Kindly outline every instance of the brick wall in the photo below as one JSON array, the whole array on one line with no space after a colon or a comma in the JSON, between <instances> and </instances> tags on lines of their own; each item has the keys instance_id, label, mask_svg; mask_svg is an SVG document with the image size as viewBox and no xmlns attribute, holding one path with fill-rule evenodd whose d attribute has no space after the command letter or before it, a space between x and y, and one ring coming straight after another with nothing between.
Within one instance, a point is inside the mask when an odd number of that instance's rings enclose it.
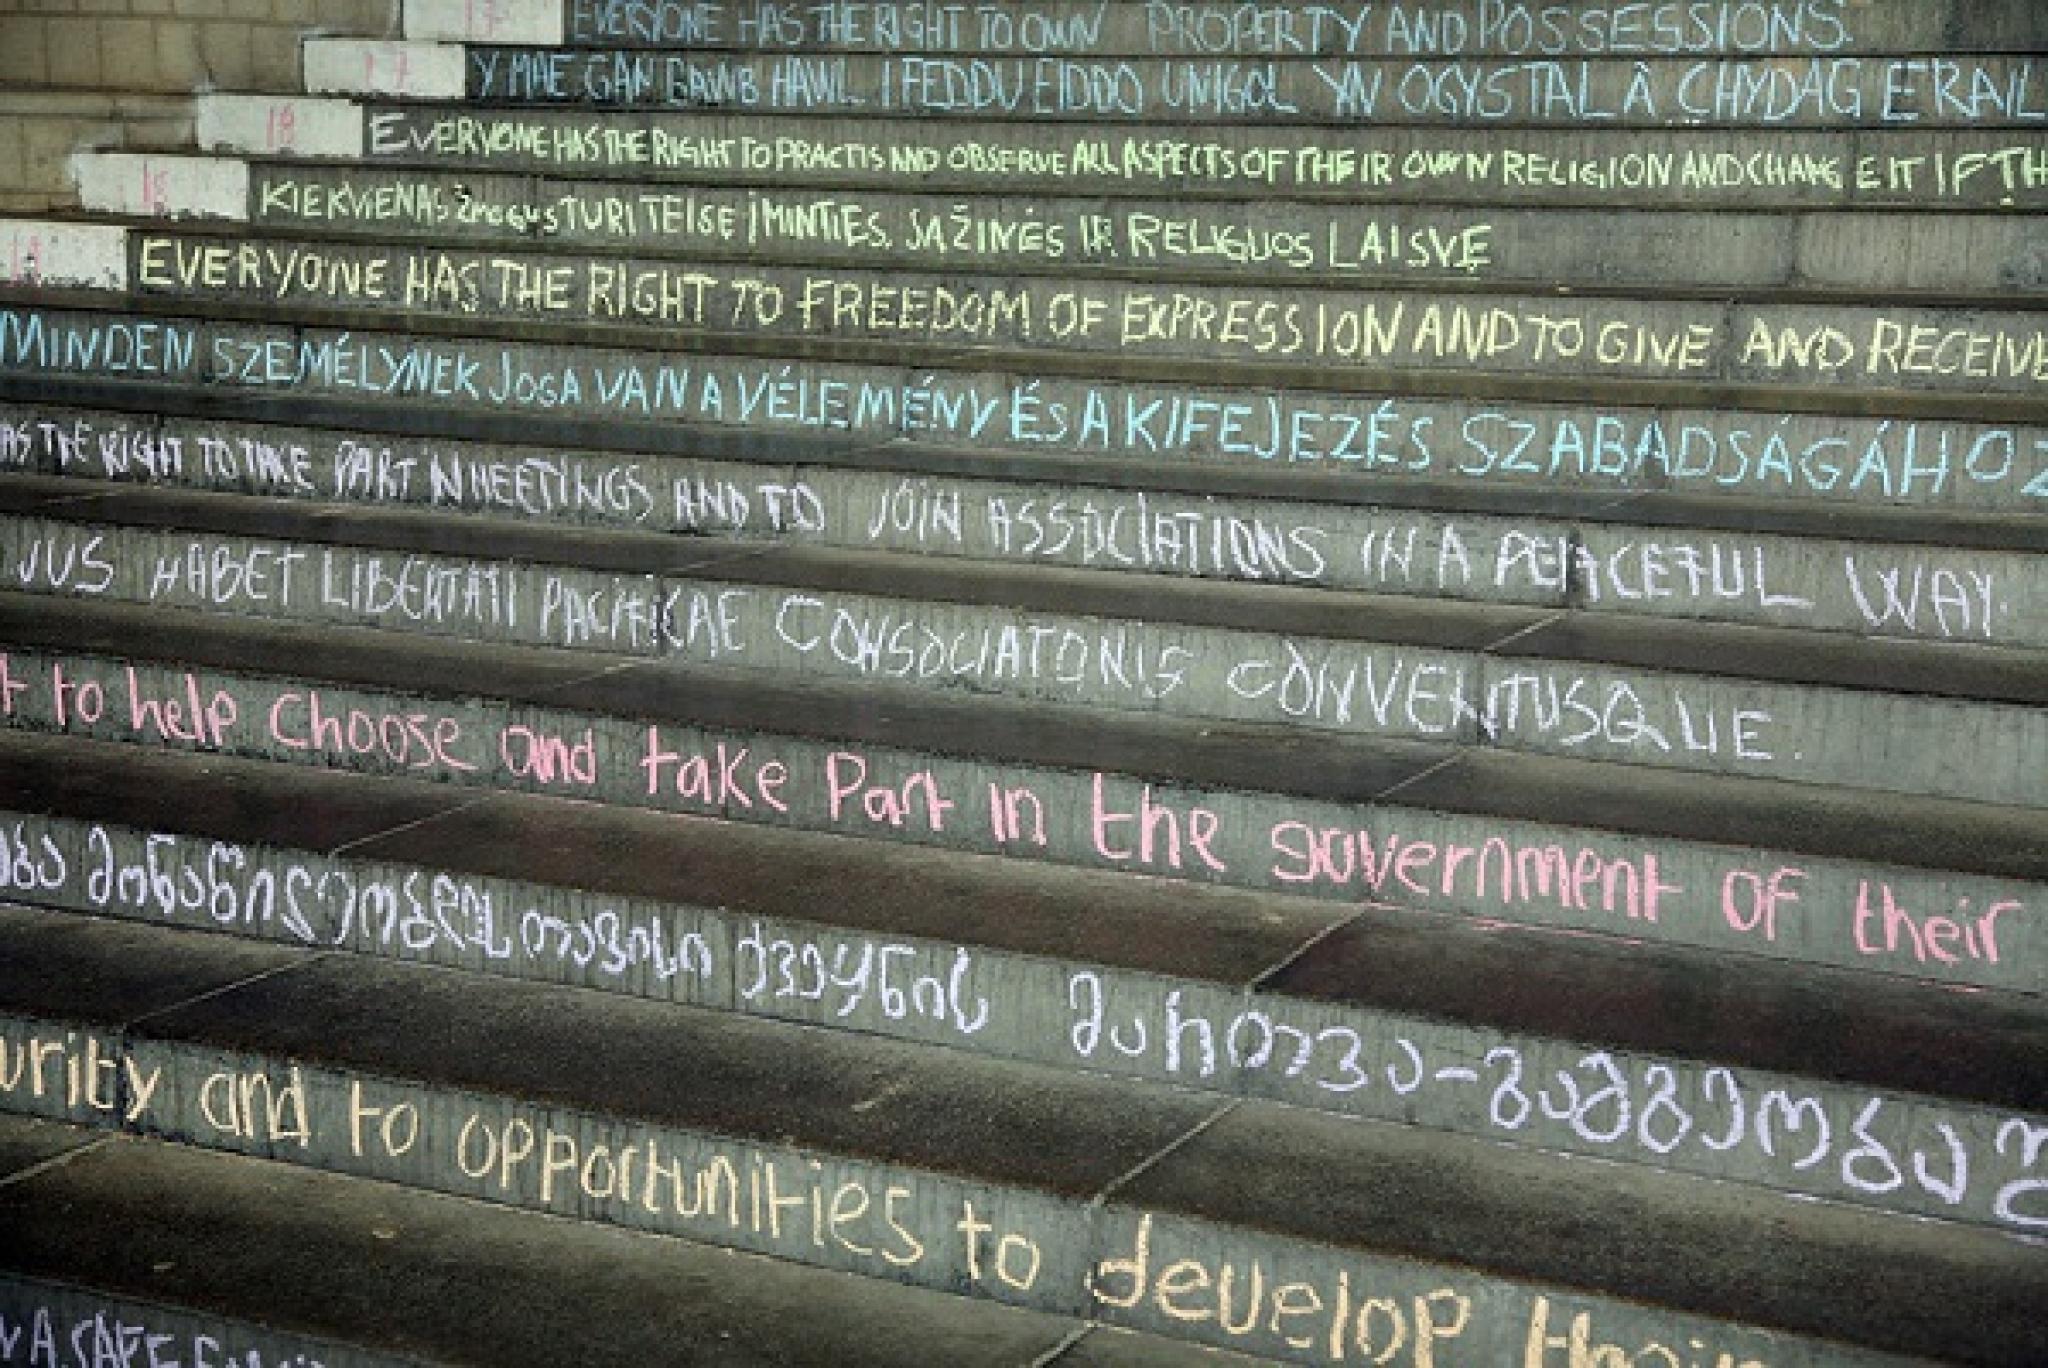
<instances>
[{"instance_id":1,"label":"brick wall","mask_svg":"<svg viewBox=\"0 0 2048 1368\"><path fill-rule=\"evenodd\" d=\"M288 91L299 88L299 39L308 32L396 35L399 21L399 0L0 0L0 213L36 212L73 202L64 164L74 148L160 147L179 144L191 134L190 93L207 90Z\"/></svg>"}]
</instances>

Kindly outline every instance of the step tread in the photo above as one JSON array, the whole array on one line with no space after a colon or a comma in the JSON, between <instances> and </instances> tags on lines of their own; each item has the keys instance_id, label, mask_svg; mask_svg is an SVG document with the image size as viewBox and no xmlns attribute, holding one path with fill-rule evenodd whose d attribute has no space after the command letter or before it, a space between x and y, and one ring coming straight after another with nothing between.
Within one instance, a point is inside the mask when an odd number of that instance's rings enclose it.
<instances>
[{"instance_id":1,"label":"step tread","mask_svg":"<svg viewBox=\"0 0 2048 1368\"><path fill-rule=\"evenodd\" d=\"M90 1128L40 1117L0 1113L0 1188L9 1185L7 1180L18 1181L26 1172L77 1151L99 1137L100 1133Z\"/></svg>"},{"instance_id":2,"label":"step tread","mask_svg":"<svg viewBox=\"0 0 2048 1368\"><path fill-rule=\"evenodd\" d=\"M1251 1364L1251 1359L1049 1315L657 1236L494 1207L454 1197L167 1143L0 1116L0 1215L11 1235L0 1249L0 1268L105 1298L193 1314L224 1343L297 1334L394 1361L541 1367L576 1362L882 1367L920 1362L1003 1365L1124 1361L1171 1366ZM74 1156L62 1165L28 1177L7 1156L63 1146Z\"/></svg>"}]
</instances>

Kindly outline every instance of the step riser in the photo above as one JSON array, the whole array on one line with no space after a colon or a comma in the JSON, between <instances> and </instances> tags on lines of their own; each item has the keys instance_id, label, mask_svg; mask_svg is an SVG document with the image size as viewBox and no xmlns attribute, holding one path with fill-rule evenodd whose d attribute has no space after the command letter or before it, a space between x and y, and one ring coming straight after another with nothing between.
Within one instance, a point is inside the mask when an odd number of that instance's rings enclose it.
<instances>
[{"instance_id":1,"label":"step riser","mask_svg":"<svg viewBox=\"0 0 2048 1368\"><path fill-rule=\"evenodd\" d=\"M230 1368L401 1368L411 1361L274 1331L256 1324L103 1295L59 1284L0 1275L0 1363L37 1365L143 1363L157 1365L221 1365Z\"/></svg>"},{"instance_id":2,"label":"step riser","mask_svg":"<svg viewBox=\"0 0 2048 1368\"><path fill-rule=\"evenodd\" d=\"M734 106L758 113L849 113L1106 121L1171 120L1491 125L1679 127L2029 127L2048 121L2048 66L2026 57L1702 59L1475 61L995 57L751 56L311 40L304 51L309 93L652 109Z\"/></svg>"},{"instance_id":3,"label":"step riser","mask_svg":"<svg viewBox=\"0 0 2048 1368\"><path fill-rule=\"evenodd\" d=\"M207 95L198 98L197 146L208 151L578 173L608 172L657 181L1048 193L1229 195L1290 193L1398 203L1406 198L1516 206L1764 208L2037 208L2048 201L2048 155L2022 135L1996 131L1776 131L1764 149L1750 133L1701 130L1504 131L1500 148L1475 148L1464 133L1430 129L1360 128L1334 145L1326 131L1218 127L1133 131L1062 124L958 121L944 149L930 145L930 125L914 119L776 117L711 112L612 116L564 111L389 107L324 97Z\"/></svg>"},{"instance_id":4,"label":"step riser","mask_svg":"<svg viewBox=\"0 0 2048 1368\"><path fill-rule=\"evenodd\" d=\"M2033 13L1984 14L1983 7L1939 3L1850 5L1827 0L1773 10L1728 2L1664 11L1526 6L1475 0L1444 4L1360 4L1247 11L1228 4L1161 5L1079 0L1029 0L1000 8L895 4L775 8L760 14L682 0L627 5L602 0L407 0L404 34L419 41L705 49L735 47L935 52L1238 55L1270 54L1496 56L1769 54L2026 49L2048 44L2048 32Z\"/></svg>"},{"instance_id":5,"label":"step riser","mask_svg":"<svg viewBox=\"0 0 2048 1368\"><path fill-rule=\"evenodd\" d=\"M1211 981L1196 982L912 937L881 940L796 922L407 865L208 840L202 836L0 812L0 890L29 904L586 987L1180 1085L1610 1159L2039 1236L2048 1222L2030 1211L2029 1136L2044 1132L2043 1119L1787 1075L1489 1031L1395 1013L1359 1011Z\"/></svg>"},{"instance_id":6,"label":"step riser","mask_svg":"<svg viewBox=\"0 0 2048 1368\"><path fill-rule=\"evenodd\" d=\"M1687 130L1550 132L1531 129L1496 135L1500 146L1474 148L1469 134L1426 129L1361 128L1334 142L1328 132L1201 127L1105 130L1043 123L961 123L944 148L932 145L931 126L914 120L762 118L713 112L621 118L564 111L359 107L339 100L306 101L307 107L230 105L209 116L214 96L202 100L201 147L258 154L278 153L575 173L604 172L644 179L999 192L1227 195L1289 193L1343 197L1349 203L1417 199L1523 207L1800 208L1889 206L1914 209L2039 207L2048 201L2048 156L2022 135L1997 132L1775 132L1761 149L1754 134Z\"/></svg>"},{"instance_id":7,"label":"step riser","mask_svg":"<svg viewBox=\"0 0 2048 1368\"><path fill-rule=\"evenodd\" d=\"M1222 504L1211 497L780 465L687 461L398 440L383 448L404 472L402 486L376 490L357 477L365 461L355 439L304 430L221 425L180 439L175 466L133 467L116 477L216 491L469 511L712 537L1366 591L2007 646L2048 646L2048 602L2029 588L2042 572L2037 556L1677 530L1671 528L1248 500ZM52 414L17 418L37 440L15 447L0 433L0 467L97 477L89 452L100 434L127 451L146 450L150 438L113 415ZM39 543L36 529L9 529L0 583L38 591L97 581L114 563L72 534ZM125 566L129 593L147 592L155 577Z\"/></svg>"},{"instance_id":8,"label":"step riser","mask_svg":"<svg viewBox=\"0 0 2048 1368\"><path fill-rule=\"evenodd\" d=\"M1629 763L2036 806L2048 803L2038 778L2048 766L2048 714L2022 706L1882 694L1487 654L841 593L671 575L623 575L475 559L11 517L0 520L0 547L31 591L314 623L365 625L430 635L645 656L783 676L872 681L906 688L975 691L1099 708L1292 726Z\"/></svg>"},{"instance_id":9,"label":"step riser","mask_svg":"<svg viewBox=\"0 0 2048 1368\"><path fill-rule=\"evenodd\" d=\"M1087 282L766 267L309 243L233 243L208 235L138 231L130 236L127 280L141 293L178 300L243 299L287 304L309 313L327 307L441 311L459 316L688 328L709 336L803 337L1168 360L1215 360L1386 368L1413 373L1488 373L1626 382L1664 382L2033 395L2048 376L2048 334L2028 314L1983 312L1964 319L1928 309L1463 296Z\"/></svg>"},{"instance_id":10,"label":"step riser","mask_svg":"<svg viewBox=\"0 0 2048 1368\"><path fill-rule=\"evenodd\" d=\"M1353 804L1145 783L1127 777L770 734L639 723L566 708L444 699L300 680L122 662L92 655L7 651L13 727L533 792L1095 868L1582 930L1983 986L2043 991L2043 928L2027 909L2048 906L2048 888L2027 882L1664 838L1619 837L1561 825L1434 813L1387 803ZM54 714L57 669L66 682L66 726ZM536 778L534 752L551 751L555 769Z\"/></svg>"},{"instance_id":11,"label":"step riser","mask_svg":"<svg viewBox=\"0 0 2048 1368\"><path fill-rule=\"evenodd\" d=\"M0 309L0 375L17 374L15 398L41 399L52 376L236 387L252 393L425 401L437 408L603 419L610 423L684 422L761 435L836 435L869 442L944 443L1104 462L1169 461L1219 469L1299 469L1345 479L1397 482L1411 476L1507 487L1559 487L1612 495L1647 489L1811 501L2034 510L2048 494L2048 429L2035 424L1823 416L1788 412L1440 400L1380 392L1358 397L1306 390L1084 380L1044 374L768 360L323 329L14 307ZM366 468L380 489L397 471Z\"/></svg>"},{"instance_id":12,"label":"step riser","mask_svg":"<svg viewBox=\"0 0 2048 1368\"><path fill-rule=\"evenodd\" d=\"M1564 1362L1573 1322L1582 1314L1593 1341L1628 1346L1696 1342L1709 1355L1781 1366L1885 1362L1884 1357L1599 1298L1571 1296L1468 1272L1351 1253L1126 1207L1095 1204L792 1148L746 1144L515 1100L133 1036L124 1045L101 1039L106 1076L138 1080L152 1095L126 1126L142 1134L766 1253L807 1263L1168 1333L1299 1363L1329 1363L1387 1351L1399 1331L1401 1362L1423 1363L1454 1350L1476 1362L1511 1362L1535 1344L1538 1362ZM1257 1262L1270 1299L1289 1283L1296 1316L1250 1322L1234 1334L1188 1312L1231 1264L1243 1291ZM0 1038L63 1040L64 1027L29 1019L0 1017ZM59 1107L76 1120L103 1125L136 1107L133 1092L101 1107ZM1161 1296L1156 1279L1186 1258L1206 1267L1206 1279L1182 1268Z\"/></svg>"},{"instance_id":13,"label":"step riser","mask_svg":"<svg viewBox=\"0 0 2048 1368\"><path fill-rule=\"evenodd\" d=\"M1566 279L1611 287L1886 290L2005 295L2047 289L2048 231L2024 219L1718 214L1709 219L1670 213L1394 208L1372 215L1351 207L1263 203L1221 205L1004 197L963 204L956 197L854 192L821 202L815 193L684 187L657 190L605 182L543 182L451 172L366 175L360 170L265 166L101 153L80 185L88 208L126 214L212 217L332 236L391 238L413 235L569 246L619 247L760 261L841 262L912 269L941 263L987 269L1095 267L1143 277L1207 276L1325 283L1447 281L1535 287Z\"/></svg>"}]
</instances>

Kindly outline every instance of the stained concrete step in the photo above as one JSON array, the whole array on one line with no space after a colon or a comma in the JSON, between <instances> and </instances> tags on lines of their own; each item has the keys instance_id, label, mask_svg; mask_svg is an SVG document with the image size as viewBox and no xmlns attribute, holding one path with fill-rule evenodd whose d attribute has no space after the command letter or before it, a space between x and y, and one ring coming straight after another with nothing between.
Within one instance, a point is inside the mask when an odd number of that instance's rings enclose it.
<instances>
[{"instance_id":1,"label":"stained concrete step","mask_svg":"<svg viewBox=\"0 0 2048 1368\"><path fill-rule=\"evenodd\" d=\"M2005 398L2037 409L2048 367L2048 331L2039 312L1624 296L1589 298L1485 293L1240 286L790 267L379 245L235 241L215 232L17 221L0 223L0 242L33 262L17 280L179 301L187 309L243 304L298 325L438 314L455 322L490 317L554 328L599 328L642 345L686 335L699 347L821 344L835 360L924 362L968 355L984 365L1031 364L1049 354L1132 378L1160 362L1185 377L1227 361L1272 379L1349 374L1351 384L1428 377L1467 396L1515 381L1534 389L1568 378L1597 394L1638 401L1702 392L1762 405L1818 389L1904 414L1937 399Z\"/></svg>"},{"instance_id":2,"label":"stained concrete step","mask_svg":"<svg viewBox=\"0 0 2048 1368\"><path fill-rule=\"evenodd\" d=\"M1715 409L1694 390L1653 408L1591 393L1560 403L1556 385L1482 398L1444 396L1453 386L1377 380L1347 394L1334 373L1303 374L1277 390L1235 371L1146 382L1062 371L1059 357L1040 355L1014 372L977 367L977 357L921 358L913 368L802 357L566 343L565 330L465 321L458 333L421 318L406 332L198 316L146 300L120 310L0 303L0 391L20 402L74 394L89 404L289 422L319 414L328 424L374 428L359 478L380 491L401 476L379 453L395 430L513 442L550 432L566 443L690 454L715 440L726 454L776 463L799 441L814 460L854 462L881 453L957 473L1021 475L1065 463L1080 481L1137 483L1164 466L1225 493L1298 493L1302 476L1373 498L1415 498L1432 484L1459 487L1455 505L1491 511L1589 509L1654 493L1781 508L1785 521L1760 514L1755 531L1820 530L1810 519L1848 517L1845 535L1864 536L1864 514L1927 514L1957 543L2028 548L2039 543L2015 528L1956 530L1979 512L2030 526L2048 489L2048 430L2037 403L1985 395L1919 399L1933 417L1873 412L1867 396L1788 391L1777 408ZM372 418L366 404L403 418Z\"/></svg>"},{"instance_id":3,"label":"stained concrete step","mask_svg":"<svg viewBox=\"0 0 2048 1368\"><path fill-rule=\"evenodd\" d=\"M262 421L274 412L253 395L155 385L38 380L30 391L0 376L0 468L50 476L356 504L414 506L527 520L554 520L695 535L897 549L1127 571L1398 591L1423 587L1397 563L1409 554L1406 530L1379 538L1394 554L1375 558L1362 541L1329 552L1329 528L1357 518L1525 527L1582 546L1625 528L1648 543L1797 539L1862 544L1871 555L1893 547L2021 553L2048 552L2048 531L2036 517L1939 506L1713 495L1625 485L1602 491L1409 477L1363 484L1315 464L1240 471L1131 458L1112 466L1033 452L1010 454L931 442L847 443L808 433L749 436L688 424L450 414L426 423L412 407L370 401L298 402L292 424ZM1181 555L1157 538L1156 517L1188 509L1233 526L1225 556L1209 557L1183 532ZM1459 532L1495 596L1508 597L1507 578L1489 569L1505 548ZM1292 520L1286 545L1313 544L1322 558L1282 554L1270 529ZM1866 630L1907 635L1916 625L1880 615ZM1416 534L1426 581L1438 542ZM1255 550L1241 553L1238 521L1252 526ZM1631 602L1654 613L1662 598Z\"/></svg>"},{"instance_id":4,"label":"stained concrete step","mask_svg":"<svg viewBox=\"0 0 2048 1368\"><path fill-rule=\"evenodd\" d=\"M1282 54L1541 57L2048 50L2048 24L2024 6L1988 5L1979 0L1798 5L1781 9L1721 2L1684 9L1603 5L1524 7L1486 3L1276 6L1248 11L1222 4L1161 5L1099 0L1027 0L1004 8L892 3L822 4L737 12L688 0L619 3L609 0L406 0L403 36L419 41L701 49L742 48L1042 55L1046 53L1244 55Z\"/></svg>"},{"instance_id":5,"label":"stained concrete step","mask_svg":"<svg viewBox=\"0 0 2048 1368\"><path fill-rule=\"evenodd\" d=\"M2030 55L1553 58L1430 60L1340 57L1175 58L1085 53L988 56L677 52L314 38L302 50L307 93L526 105L575 105L624 110L735 107L758 113L866 113L1051 120L1580 127L1593 122L1619 127L1852 128L1915 125L1961 128L2026 128L2048 119L2048 67Z\"/></svg>"},{"instance_id":6,"label":"stained concrete step","mask_svg":"<svg viewBox=\"0 0 2048 1368\"><path fill-rule=\"evenodd\" d=\"M2033 993L2043 991L2039 920L2022 914L2048 902L2038 811L1614 767L1485 750L1462 751L1250 726L1228 728L937 694L902 703L879 691L489 647L20 596L0 597L10 725L24 731L443 782L455 793L508 789L1126 874L1416 910Z\"/></svg>"},{"instance_id":7,"label":"stained concrete step","mask_svg":"<svg viewBox=\"0 0 2048 1368\"><path fill-rule=\"evenodd\" d=\"M2039 807L2048 803L2039 775L2048 759L2048 655L2034 651L1864 640L1841 634L1594 616L1534 608L1173 581L784 546L704 546L657 535L478 522L454 528L430 511L316 508L229 496L129 489L84 496L71 482L19 477L0 486L12 581L26 592L569 650L599 662L637 655L764 678L824 678L888 689L907 699L957 691L1128 712L1570 756L1599 761Z\"/></svg>"},{"instance_id":8,"label":"stained concrete step","mask_svg":"<svg viewBox=\"0 0 2048 1368\"><path fill-rule=\"evenodd\" d=\"M2012 647L2048 647L2048 608L2031 588L2048 572L2048 532L2024 519L1962 523L1961 529L2010 539L1971 551L1950 544L1951 523L1926 517L1860 520L1778 517L1795 535L1759 531L1744 508L1649 503L1650 522L1628 501L1586 514L1567 503L1521 507L1328 502L1329 489L1302 482L1289 500L1176 489L1172 480L1116 488L1075 482L1073 471L1039 471L1036 481L933 477L914 466L807 464L793 448L776 464L396 437L365 454L366 432L174 419L97 410L0 407L0 463L24 473L369 506L432 509L758 545L778 544L1436 598ZM93 575L53 554L33 558L19 535L4 576L18 588L58 588ZM107 492L95 482L74 487L82 497Z\"/></svg>"},{"instance_id":9,"label":"stained concrete step","mask_svg":"<svg viewBox=\"0 0 2048 1368\"><path fill-rule=\"evenodd\" d=\"M627 177L656 182L703 179L719 184L1121 196L1167 194L1182 200L1279 193L1354 203L1427 202L1529 207L1811 209L1852 206L1909 209L2037 209L2048 202L2048 156L2024 132L1953 130L1774 130L1765 139L1748 130L1277 128L1217 125L1128 127L963 119L948 121L942 146L926 121L864 114L762 117L720 109L634 114L532 109L512 110L311 96L267 97L210 94L197 97L197 146L210 151Z\"/></svg>"},{"instance_id":10,"label":"stained concrete step","mask_svg":"<svg viewBox=\"0 0 2048 1368\"><path fill-rule=\"evenodd\" d=\"M1233 1365L1257 1361L1139 1334L678 1240L517 1212L429 1192L50 1121L0 1116L0 1207L10 1234L0 1255L0 1363L276 1364L279 1368L395 1368L402 1364L557 1365L570 1362L824 1365L991 1364Z\"/></svg>"},{"instance_id":11,"label":"stained concrete step","mask_svg":"<svg viewBox=\"0 0 2048 1368\"><path fill-rule=\"evenodd\" d=\"M1595 942L1373 908L1341 910L1292 898L1163 886L852 840L510 795L479 801L444 787L17 734L0 737L0 774L38 810L0 813L0 889L25 904L602 990L1199 1089L1676 1171L2026 1235L2048 1228L2027 1206L2025 1137L2048 1101L2038 1044L2048 1020L2039 997L1958 994L1926 985L1650 945ZM1819 1135L1789 1146L1782 1127L1795 1117Z\"/></svg>"},{"instance_id":12,"label":"stained concrete step","mask_svg":"<svg viewBox=\"0 0 2048 1368\"><path fill-rule=\"evenodd\" d=\"M934 266L1280 283L1457 283L1470 286L1751 290L1980 296L2001 302L2048 290L2048 226L2010 214L1713 212L1395 206L1362 215L1357 206L1251 197L1228 203L993 194L965 203L954 195L857 190L821 199L814 190L483 175L465 169L345 166L208 157L88 152L72 159L83 208L99 215L213 219L309 237L629 249L662 257L930 268Z\"/></svg>"},{"instance_id":13,"label":"stained concrete step","mask_svg":"<svg viewBox=\"0 0 2048 1368\"><path fill-rule=\"evenodd\" d=\"M219 938L25 911L7 916L0 985L14 1048L28 1047L47 1092L7 1098L9 1107L313 1167L732 1246L833 1268L1310 1363L1422 1339L1488 1363L1522 1352L1568 1355L1572 1344L1699 1341L1703 1352L1784 1364L1886 1361L1888 1353L2015 1365L2039 1358L2039 1249L1998 1235L1802 1202L1761 1209L1754 1192L1243 1102L1221 1108L1183 1093L560 988L336 957L305 961ZM82 1080L73 1101L47 1091L53 1059ZM1902 1291L1873 1302L1871 1283Z\"/></svg>"}]
</instances>

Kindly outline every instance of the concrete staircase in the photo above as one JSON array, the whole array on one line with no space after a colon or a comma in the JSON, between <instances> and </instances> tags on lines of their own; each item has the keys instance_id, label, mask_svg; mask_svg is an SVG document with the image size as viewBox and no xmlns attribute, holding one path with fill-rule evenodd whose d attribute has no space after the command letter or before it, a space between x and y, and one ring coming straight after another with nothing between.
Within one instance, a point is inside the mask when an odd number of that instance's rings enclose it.
<instances>
[{"instance_id":1,"label":"concrete staircase","mask_svg":"<svg viewBox=\"0 0 2048 1368\"><path fill-rule=\"evenodd\" d=\"M304 97L201 96L195 146L81 155L81 216L0 223L0 884L0 1363L682 1363L1799 1365L2048 1361L2048 595L2040 508L2048 493L2048 12L2024 3L1413 5L413 3L403 41L308 40Z\"/></svg>"}]
</instances>

